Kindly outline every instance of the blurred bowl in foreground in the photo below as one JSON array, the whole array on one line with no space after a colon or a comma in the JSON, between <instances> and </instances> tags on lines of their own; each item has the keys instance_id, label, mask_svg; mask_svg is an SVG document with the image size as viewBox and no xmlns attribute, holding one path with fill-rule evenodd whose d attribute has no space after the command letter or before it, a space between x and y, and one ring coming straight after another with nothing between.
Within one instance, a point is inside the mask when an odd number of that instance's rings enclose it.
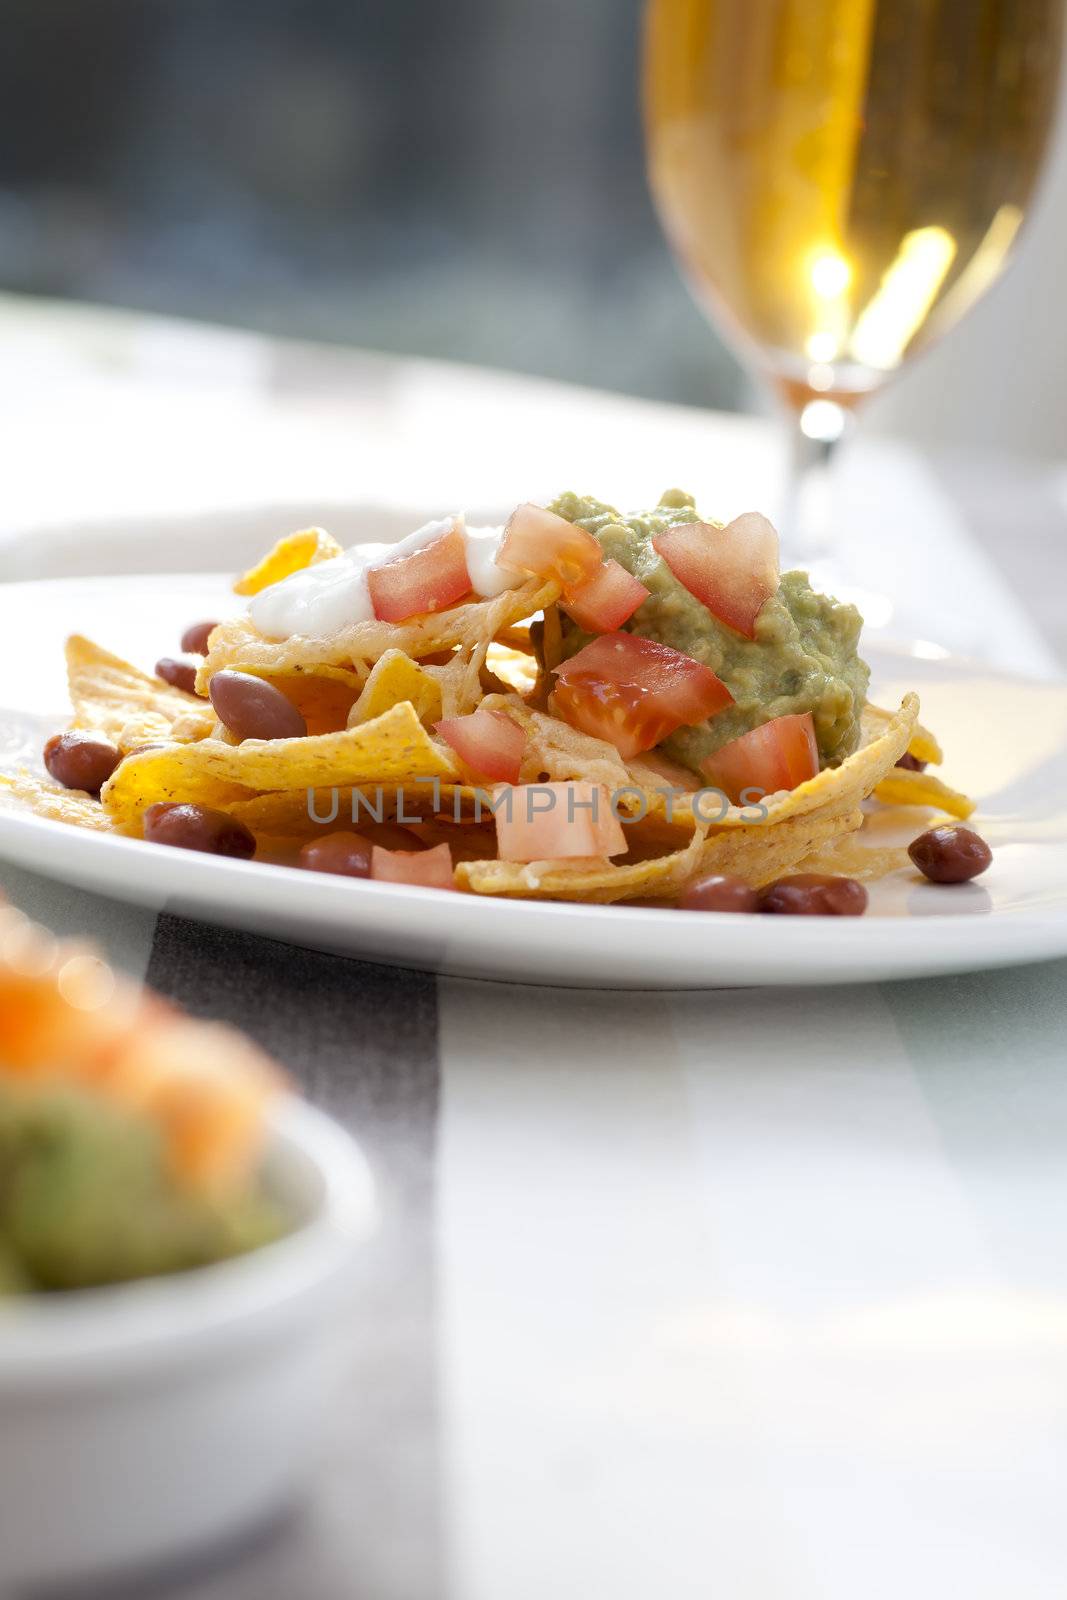
<instances>
[{"instance_id":1,"label":"blurred bowl in foreground","mask_svg":"<svg viewBox=\"0 0 1067 1600\"><path fill-rule=\"evenodd\" d=\"M102 1574L172 1559L221 1542L278 1512L297 1491L310 1465L321 1422L345 1372L333 1314L356 1246L372 1230L375 1218L372 1182L362 1155L341 1127L289 1095L273 1107L266 1171L269 1190L295 1219L295 1230L277 1242L218 1265L104 1289L15 1297L0 1310L0 1584L56 1581Z\"/></svg>"}]
</instances>

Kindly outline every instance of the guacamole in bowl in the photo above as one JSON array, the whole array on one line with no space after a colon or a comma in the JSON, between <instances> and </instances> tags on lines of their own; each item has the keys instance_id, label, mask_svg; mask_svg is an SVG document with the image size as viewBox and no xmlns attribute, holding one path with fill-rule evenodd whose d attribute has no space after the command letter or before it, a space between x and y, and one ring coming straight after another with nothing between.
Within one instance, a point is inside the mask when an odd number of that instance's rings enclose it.
<instances>
[{"instance_id":1,"label":"guacamole in bowl","mask_svg":"<svg viewBox=\"0 0 1067 1600\"><path fill-rule=\"evenodd\" d=\"M198 1020L111 970L89 946L53 939L13 908L0 902L0 1296L101 1287L211 1265L276 1241L296 1224L266 1178L271 1109L290 1098L282 1070L236 1029Z\"/></svg>"},{"instance_id":2,"label":"guacamole in bowl","mask_svg":"<svg viewBox=\"0 0 1067 1600\"><path fill-rule=\"evenodd\" d=\"M254 1171L241 1183L216 1191L183 1181L173 1168L159 1122L74 1086L58 1084L29 1088L0 1081L0 1295L97 1287L209 1265L272 1242L287 1231L287 1220Z\"/></svg>"}]
</instances>

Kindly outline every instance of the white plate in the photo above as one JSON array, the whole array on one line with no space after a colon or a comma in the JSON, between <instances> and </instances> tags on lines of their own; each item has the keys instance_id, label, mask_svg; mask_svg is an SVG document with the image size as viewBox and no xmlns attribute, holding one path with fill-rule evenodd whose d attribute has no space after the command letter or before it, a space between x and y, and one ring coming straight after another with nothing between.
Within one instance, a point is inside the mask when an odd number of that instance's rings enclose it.
<instances>
[{"instance_id":1,"label":"white plate","mask_svg":"<svg viewBox=\"0 0 1067 1600\"><path fill-rule=\"evenodd\" d=\"M664 909L508 902L308 874L280 866L225 860L81 831L9 810L0 810L0 856L77 886L182 915L239 927L293 943L457 975L587 986L665 989L870 981L998 966L1067 955L1067 686L1016 679L967 662L880 648L871 651L875 696L887 704L911 686L922 694L924 719L938 731L947 751L946 777L981 800L977 822L995 850L994 867L975 884L945 890L905 871L873 887L871 912L861 921L687 915ZM0 769L37 760L45 736L66 724L68 712L61 646L68 631L81 631L146 667L175 647L187 622L234 610L226 578L194 575L36 581L0 586Z\"/></svg>"}]
</instances>

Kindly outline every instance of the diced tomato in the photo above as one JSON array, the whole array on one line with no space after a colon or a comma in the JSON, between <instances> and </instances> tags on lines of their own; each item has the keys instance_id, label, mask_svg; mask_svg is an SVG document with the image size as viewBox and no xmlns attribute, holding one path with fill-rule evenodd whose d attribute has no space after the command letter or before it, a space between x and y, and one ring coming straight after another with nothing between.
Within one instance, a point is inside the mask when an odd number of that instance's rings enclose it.
<instances>
[{"instance_id":1,"label":"diced tomato","mask_svg":"<svg viewBox=\"0 0 1067 1600\"><path fill-rule=\"evenodd\" d=\"M389 850L377 845L373 846L371 861L371 880L447 889L454 889L453 871L450 846L445 842L431 849L419 850Z\"/></svg>"},{"instance_id":2,"label":"diced tomato","mask_svg":"<svg viewBox=\"0 0 1067 1600\"><path fill-rule=\"evenodd\" d=\"M718 619L748 638L754 637L754 622L765 600L778 591L780 577L778 535L772 524L759 513L744 513L724 528L701 522L670 527L653 537L653 546L678 580Z\"/></svg>"},{"instance_id":3,"label":"diced tomato","mask_svg":"<svg viewBox=\"0 0 1067 1600\"><path fill-rule=\"evenodd\" d=\"M613 743L625 759L651 748L681 726L701 723L733 702L729 690L710 669L686 655L660 643L624 632L603 635L556 668L555 707L565 720L585 732Z\"/></svg>"},{"instance_id":4,"label":"diced tomato","mask_svg":"<svg viewBox=\"0 0 1067 1600\"><path fill-rule=\"evenodd\" d=\"M400 622L415 615L440 611L459 600L471 590L471 580L467 566L464 539L458 527L454 525L435 540L410 554L367 568L367 581L375 616L381 621Z\"/></svg>"},{"instance_id":5,"label":"diced tomato","mask_svg":"<svg viewBox=\"0 0 1067 1600\"><path fill-rule=\"evenodd\" d=\"M436 723L436 730L473 772L496 783L518 784L521 765L527 742L527 733L511 717L502 712L481 708L468 715L444 719Z\"/></svg>"},{"instance_id":6,"label":"diced tomato","mask_svg":"<svg viewBox=\"0 0 1067 1600\"><path fill-rule=\"evenodd\" d=\"M543 508L528 503L519 506L508 521L497 557L497 563L530 574L555 579L563 586L577 586L594 577L603 559L600 545L586 530Z\"/></svg>"},{"instance_id":7,"label":"diced tomato","mask_svg":"<svg viewBox=\"0 0 1067 1600\"><path fill-rule=\"evenodd\" d=\"M702 763L702 769L712 785L721 790L735 803L741 803L742 791L753 790L768 794L791 789L816 776L820 769L819 754L812 713L802 713L775 718L727 744Z\"/></svg>"},{"instance_id":8,"label":"diced tomato","mask_svg":"<svg viewBox=\"0 0 1067 1600\"><path fill-rule=\"evenodd\" d=\"M577 624L587 632L604 633L621 629L651 592L613 558L606 558L592 577L579 585L567 587L562 605Z\"/></svg>"},{"instance_id":9,"label":"diced tomato","mask_svg":"<svg viewBox=\"0 0 1067 1600\"><path fill-rule=\"evenodd\" d=\"M514 786L495 811L499 859L516 862L577 858L604 858L625 853L629 848L620 822L612 812L609 792L605 785L576 781Z\"/></svg>"}]
</instances>

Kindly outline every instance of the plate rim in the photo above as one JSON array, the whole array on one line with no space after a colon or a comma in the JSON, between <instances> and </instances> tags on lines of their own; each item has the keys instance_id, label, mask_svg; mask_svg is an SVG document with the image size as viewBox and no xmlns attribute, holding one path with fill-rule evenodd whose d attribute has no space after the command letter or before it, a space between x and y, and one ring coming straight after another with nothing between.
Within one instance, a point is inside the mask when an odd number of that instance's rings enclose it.
<instances>
[{"instance_id":1,"label":"plate rim","mask_svg":"<svg viewBox=\"0 0 1067 1600\"><path fill-rule=\"evenodd\" d=\"M337 950L335 934L393 932L418 908L418 929L440 944L470 948L470 921L477 918L479 939L518 948L528 930L566 926L571 937L614 929L614 941L679 930L678 912L672 908L501 899L443 892L416 886L351 882L277 863L235 860L191 852L158 850L141 840L81 830L50 819L0 810L0 857L64 883L90 888L90 892L218 925L249 929L249 918L231 913L248 898L237 891L252 885L258 902L288 887L300 902L316 897L307 914L320 916L324 948ZM487 981L601 989L695 991L740 987L825 986L900 980L1017 965L1067 956L1067 910L1003 909L994 915L932 911L920 917L864 917L864 936L855 938L856 919L804 919L802 957L788 972L759 973L760 956L774 967L789 960L790 919L761 919L708 913L686 918L684 926L692 954L708 964L712 981L671 977L659 969L639 981L624 978L613 984L580 974L567 978L545 978L533 970L525 979L448 955L433 962L378 955L345 940L343 951L352 957ZM115 891L94 882L108 861L143 861L146 849L152 851L155 871L113 878ZM9 845L62 837L65 848L36 863ZM713 971L726 932L731 945L725 972ZM260 935L307 946L281 926ZM89 873L63 867L71 851L87 861ZM363 916L342 918L339 912L352 910L351 894L360 895Z\"/></svg>"}]
</instances>

